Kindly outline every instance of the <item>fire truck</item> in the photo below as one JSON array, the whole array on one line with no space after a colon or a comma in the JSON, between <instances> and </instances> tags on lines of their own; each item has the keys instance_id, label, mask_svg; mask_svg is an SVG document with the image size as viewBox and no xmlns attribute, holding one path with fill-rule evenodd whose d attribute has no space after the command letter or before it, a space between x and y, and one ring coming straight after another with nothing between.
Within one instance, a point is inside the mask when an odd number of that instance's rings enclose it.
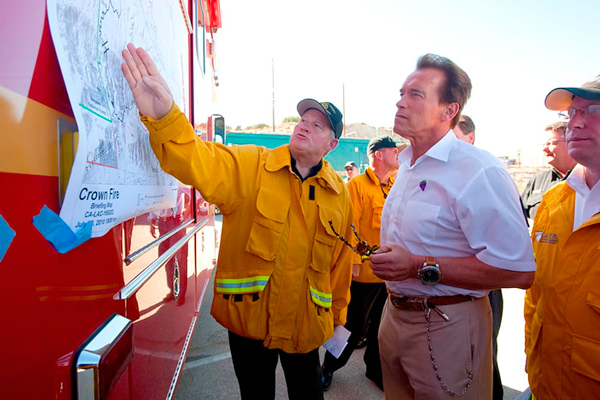
<instances>
[{"instance_id":1,"label":"fire truck","mask_svg":"<svg viewBox=\"0 0 600 400\"><path fill-rule=\"evenodd\" d=\"M57 245L33 223L43 208L59 214L80 139L78 123L66 87L49 24L46 0L2 1L0 16L2 60L0 64L0 114L3 125L0 150L0 296L3 311L0 332L0 399L169 399L173 396L216 257L214 210L194 188L178 184L176 206L138 215L118 223L101 236L92 238L67 251L59 251ZM175 3L180 14L158 20L165 24L183 24L185 33L169 39L188 50L177 62L184 72L182 90L186 101L180 106L203 139L224 141L224 120L210 108L218 82L216 76L214 42L217 30L221 25L219 0L160 0ZM98 9L125 5L134 1L89 0Z\"/></svg>"}]
</instances>

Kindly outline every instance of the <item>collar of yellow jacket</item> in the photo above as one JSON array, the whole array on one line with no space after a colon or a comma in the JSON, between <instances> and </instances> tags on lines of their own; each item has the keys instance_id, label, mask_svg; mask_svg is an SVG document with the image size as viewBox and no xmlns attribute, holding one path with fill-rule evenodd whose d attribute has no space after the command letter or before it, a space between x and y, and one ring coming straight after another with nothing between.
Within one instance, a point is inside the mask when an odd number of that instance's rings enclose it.
<instances>
[{"instance_id":1,"label":"collar of yellow jacket","mask_svg":"<svg viewBox=\"0 0 600 400\"><path fill-rule=\"evenodd\" d=\"M574 223L573 210L575 209L576 191L568 185L566 181L562 181L546 192L543 197L551 214L558 212L564 213L564 218L572 224ZM578 230L587 226L600 223L600 213L597 213L585 221L578 228Z\"/></svg>"},{"instance_id":2,"label":"collar of yellow jacket","mask_svg":"<svg viewBox=\"0 0 600 400\"><path fill-rule=\"evenodd\" d=\"M291 154L288 145L284 145L268 151L265 166L266 170L272 172L279 170L283 168L288 168L290 172L292 171L291 164ZM335 173L327 161L323 160L323 165L315 177L321 186L331 190L338 194L342 192L344 184L340 177Z\"/></svg>"},{"instance_id":3,"label":"collar of yellow jacket","mask_svg":"<svg viewBox=\"0 0 600 400\"><path fill-rule=\"evenodd\" d=\"M379 179L372 168L371 167L367 167L365 171L365 173L373 182L374 183L378 185L382 185L381 181ZM386 183L382 184L387 187L391 187L393 185L395 178L391 175L390 175L387 183L385 184Z\"/></svg>"}]
</instances>

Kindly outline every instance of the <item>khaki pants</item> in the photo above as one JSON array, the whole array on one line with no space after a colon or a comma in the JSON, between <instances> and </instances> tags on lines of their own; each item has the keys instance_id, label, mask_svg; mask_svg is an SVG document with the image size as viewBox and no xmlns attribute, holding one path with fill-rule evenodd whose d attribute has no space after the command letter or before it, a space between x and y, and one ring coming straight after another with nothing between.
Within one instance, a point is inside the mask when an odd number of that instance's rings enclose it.
<instances>
[{"instance_id":1,"label":"khaki pants","mask_svg":"<svg viewBox=\"0 0 600 400\"><path fill-rule=\"evenodd\" d=\"M492 398L492 317L488 296L477 300L439 307L451 320L446 322L436 311L431 310L431 338L433 353L441 380L451 391L460 392L469 381L469 371L473 372L472 383L464 396L454 397L446 393L437 378L432 365L428 341L425 315L423 311L400 310L393 306L388 298L384 309L379 332L380 355L382 364L384 388L386 400L408 399L421 400L450 399L487 400Z\"/></svg>"}]
</instances>

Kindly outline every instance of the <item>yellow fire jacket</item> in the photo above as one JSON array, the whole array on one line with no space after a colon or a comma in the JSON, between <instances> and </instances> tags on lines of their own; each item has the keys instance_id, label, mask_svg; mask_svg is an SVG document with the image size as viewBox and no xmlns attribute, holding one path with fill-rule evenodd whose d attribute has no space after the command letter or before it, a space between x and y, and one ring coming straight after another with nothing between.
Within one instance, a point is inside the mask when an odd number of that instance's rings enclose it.
<instances>
[{"instance_id":1,"label":"yellow fire jacket","mask_svg":"<svg viewBox=\"0 0 600 400\"><path fill-rule=\"evenodd\" d=\"M290 151L286 145L273 150L251 145L230 147L200 140L175 104L167 116L157 122L142 116L143 121L150 132L150 143L163 169L184 183L196 187L205 199L217 205L223 214L223 226L211 313L220 324L238 335L264 341L265 347L281 349L289 353L304 353L316 349L332 336L334 325L345 324L351 277L351 249L335 236L330 223L339 234L350 238L352 213L350 197L343 182L326 160L316 175L303 181L292 171Z\"/></svg>"},{"instance_id":2,"label":"yellow fire jacket","mask_svg":"<svg viewBox=\"0 0 600 400\"><path fill-rule=\"evenodd\" d=\"M526 330L526 351L528 358L528 371L530 386L537 399L584 399L600 392L600 214L596 214L573 232L573 218L576 192L565 183L560 183L545 194L536 215L532 232L532 238L537 267L534 284L526 293L525 308Z\"/></svg>"},{"instance_id":3,"label":"yellow fire jacket","mask_svg":"<svg viewBox=\"0 0 600 400\"><path fill-rule=\"evenodd\" d=\"M381 215L385 199L384 192L387 197L394 180L390 177L388 184L382 184L372 169L368 167L365 172L349 181L347 185L352 200L353 214L353 222L360 237L371 246L380 244ZM380 283L384 281L374 275L369 260L362 261L360 255L354 252L353 264L360 264L359 276L354 278L355 281L363 283Z\"/></svg>"}]
</instances>

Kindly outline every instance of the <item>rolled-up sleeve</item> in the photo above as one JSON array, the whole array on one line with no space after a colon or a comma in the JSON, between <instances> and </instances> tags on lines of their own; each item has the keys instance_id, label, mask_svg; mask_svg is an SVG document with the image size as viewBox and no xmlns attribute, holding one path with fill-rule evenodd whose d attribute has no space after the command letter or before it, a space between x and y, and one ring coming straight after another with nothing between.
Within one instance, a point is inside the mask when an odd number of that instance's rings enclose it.
<instances>
[{"instance_id":1,"label":"rolled-up sleeve","mask_svg":"<svg viewBox=\"0 0 600 400\"><path fill-rule=\"evenodd\" d=\"M505 169L494 166L480 170L471 180L459 196L456 203L458 210L461 227L471 247L477 250L476 257L481 261L491 266L512 271L535 271L536 267L530 238L525 219L520 206L518 191L514 182Z\"/></svg>"}]
</instances>

